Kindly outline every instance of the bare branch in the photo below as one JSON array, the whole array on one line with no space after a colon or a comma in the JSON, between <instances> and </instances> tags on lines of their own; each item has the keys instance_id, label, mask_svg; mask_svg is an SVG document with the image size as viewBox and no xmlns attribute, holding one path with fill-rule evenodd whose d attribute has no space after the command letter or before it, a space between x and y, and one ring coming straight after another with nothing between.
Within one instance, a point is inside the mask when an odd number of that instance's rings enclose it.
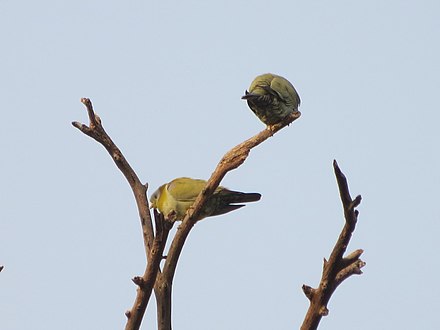
<instances>
[{"instance_id":1,"label":"bare branch","mask_svg":"<svg viewBox=\"0 0 440 330\"><path fill-rule=\"evenodd\" d=\"M127 319L126 330L130 330L139 329L154 286L159 273L160 263L163 258L163 254L168 236L173 224L164 220L164 217L155 210L154 214L156 226L156 234L154 238L153 245L150 251L148 263L144 275L141 277L137 276L132 280L138 287L135 301L131 310L126 312Z\"/></svg>"},{"instance_id":2,"label":"bare branch","mask_svg":"<svg viewBox=\"0 0 440 330\"><path fill-rule=\"evenodd\" d=\"M186 239L190 231L199 218L204 205L211 196L222 180L227 173L243 164L249 154L251 149L259 145L280 130L300 117L301 113L296 111L279 123L268 127L256 135L245 141L233 148L222 158L208 181L206 186L196 199L193 205L187 212L185 217L179 227L170 247L162 273L156 281L155 290L158 306L158 325L160 330L171 330L171 295L172 283L179 257Z\"/></svg>"},{"instance_id":3,"label":"bare branch","mask_svg":"<svg viewBox=\"0 0 440 330\"><path fill-rule=\"evenodd\" d=\"M164 248L173 222L168 221L155 211L155 221L156 235L154 235L153 225L148 207L148 201L146 195L147 186L142 184L120 151L105 131L99 118L94 112L92 104L89 99L84 98L80 101L86 106L90 122L88 126L74 121L72 125L104 146L131 186L137 203L143 232L145 248L148 262L144 274L133 278L133 282L138 286L136 299L132 308L125 313L127 317L126 329L139 329L143 316L154 286L157 303L158 315L158 329L171 329L171 296L172 282L183 245L191 229L200 217L201 211L205 203L219 185L226 173L240 166L246 159L251 149L263 142L274 134L300 117L301 113L298 111L285 118L282 122L268 127L263 131L232 149L221 159L203 191L198 196L193 206L189 209L174 238L166 259L163 255ZM160 262L164 258L165 262L163 273L160 270Z\"/></svg>"},{"instance_id":4,"label":"bare branch","mask_svg":"<svg viewBox=\"0 0 440 330\"><path fill-rule=\"evenodd\" d=\"M169 278L173 277L179 256L184 243L191 229L199 218L205 202L209 199L224 177L228 172L242 165L248 156L251 149L259 145L284 127L290 124L301 116L301 112L297 111L285 118L281 123L275 125L269 126L264 130L233 148L222 158L208 181L206 186L196 199L193 205L188 211L185 217L180 225L171 245L163 271L165 276Z\"/></svg>"},{"instance_id":5,"label":"bare branch","mask_svg":"<svg viewBox=\"0 0 440 330\"><path fill-rule=\"evenodd\" d=\"M346 250L357 222L358 212L355 208L361 203L361 197L359 194L353 201L350 195L347 181L345 176L341 171L335 159L333 163L335 173L343 206L345 219L345 224L328 260L324 259L324 263L323 272L319 287L317 289L313 289L303 284L303 290L305 294L310 301L310 305L303 323L300 330L308 330L317 329L322 316L328 315L328 303L335 289L347 278L354 274L362 274L361 268L367 264L359 259L364 250L359 249L351 253L344 258L343 256Z\"/></svg>"},{"instance_id":6,"label":"bare branch","mask_svg":"<svg viewBox=\"0 0 440 330\"><path fill-rule=\"evenodd\" d=\"M162 215L155 213L156 235L154 235L153 227L146 193L147 189L147 185L142 184L136 174L118 148L105 131L103 127L100 119L94 112L91 100L84 98L80 101L86 106L90 122L88 126L74 121L72 125L104 146L114 161L117 166L126 178L134 194L138 209L142 228L145 249L147 257L147 265L144 273L142 277L138 276L133 278L133 282L138 286L137 295L133 306L131 310L126 312L127 322L126 329L139 329L146 307L151 296L152 291L159 269L160 262L162 258L168 235L172 225L164 220Z\"/></svg>"},{"instance_id":7,"label":"bare branch","mask_svg":"<svg viewBox=\"0 0 440 330\"><path fill-rule=\"evenodd\" d=\"M359 249L354 251L347 256L343 258L340 264L341 269L345 268L346 267L359 260L360 257L364 251L361 249Z\"/></svg>"},{"instance_id":8,"label":"bare branch","mask_svg":"<svg viewBox=\"0 0 440 330\"><path fill-rule=\"evenodd\" d=\"M118 148L105 131L100 120L99 116L95 114L91 101L87 98L82 98L81 101L86 107L90 121L89 126L87 126L78 122L72 122L72 125L104 146L114 161L117 166L126 178L133 192L139 212L143 234L146 255L148 256L149 249L152 245L154 235L150 212L149 213L148 202L146 195L147 185L142 184L136 174Z\"/></svg>"},{"instance_id":9,"label":"bare branch","mask_svg":"<svg viewBox=\"0 0 440 330\"><path fill-rule=\"evenodd\" d=\"M351 264L341 269L336 276L335 281L335 287L336 287L346 279L352 275L362 275L362 270L360 269L366 265L366 263L359 259L357 260L356 260Z\"/></svg>"}]
</instances>

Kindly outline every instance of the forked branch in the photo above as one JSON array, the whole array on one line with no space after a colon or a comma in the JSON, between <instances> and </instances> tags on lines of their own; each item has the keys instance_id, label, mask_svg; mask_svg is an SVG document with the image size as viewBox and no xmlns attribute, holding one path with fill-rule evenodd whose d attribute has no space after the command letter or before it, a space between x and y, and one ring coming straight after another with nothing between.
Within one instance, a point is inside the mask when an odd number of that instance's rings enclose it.
<instances>
[{"instance_id":1,"label":"forked branch","mask_svg":"<svg viewBox=\"0 0 440 330\"><path fill-rule=\"evenodd\" d=\"M204 205L219 185L221 181L228 172L242 165L250 153L251 149L259 145L280 130L300 117L301 113L296 111L279 123L268 127L259 133L233 148L223 156L204 188L196 199L193 205L187 212L174 237L169 250L162 273L160 273L156 281L155 288L155 292L157 300L158 318L158 330L171 330L171 297L172 283L179 257L186 239L190 231L199 218Z\"/></svg>"},{"instance_id":2,"label":"forked branch","mask_svg":"<svg viewBox=\"0 0 440 330\"><path fill-rule=\"evenodd\" d=\"M158 312L158 329L171 329L171 293L172 283L179 257L186 239L191 229L200 217L203 206L219 185L226 173L240 166L247 158L251 149L259 145L277 132L297 119L302 115L299 111L293 113L277 124L268 127L256 135L233 148L221 159L203 191L199 195L193 205L188 211L172 241L162 273L160 269L160 262L163 257L163 252L169 232L173 224L163 219L162 215L155 213L155 224L156 234L154 232L146 195L147 186L142 184L133 170L120 151L105 131L99 118L94 112L91 100L84 98L80 101L86 106L90 122L89 126L73 121L73 126L94 139L105 147L118 167L124 175L132 188L138 207L143 232L144 242L147 258L147 266L143 276L134 277L133 281L138 287L137 295L132 309L126 312L127 320L126 329L139 329L154 285Z\"/></svg>"},{"instance_id":3,"label":"forked branch","mask_svg":"<svg viewBox=\"0 0 440 330\"><path fill-rule=\"evenodd\" d=\"M364 250L359 249L351 253L347 256L343 257L355 228L357 222L358 212L355 208L361 203L361 196L359 195L354 199L351 198L346 177L341 171L335 159L333 164L344 212L345 220L345 224L339 237L332 251L328 261L324 259L323 272L320 283L318 288L312 288L306 285L302 287L304 293L310 302L310 305L303 323L300 330L308 330L317 329L322 316L328 315L328 303L332 295L338 286L346 279L352 275L357 274L362 274L361 268L367 264L359 259Z\"/></svg>"}]
</instances>

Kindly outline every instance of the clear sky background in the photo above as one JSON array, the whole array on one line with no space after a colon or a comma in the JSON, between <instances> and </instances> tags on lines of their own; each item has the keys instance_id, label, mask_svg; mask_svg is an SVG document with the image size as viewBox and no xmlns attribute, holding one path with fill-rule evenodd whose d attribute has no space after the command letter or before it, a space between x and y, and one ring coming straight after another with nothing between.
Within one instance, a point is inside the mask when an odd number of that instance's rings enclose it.
<instances>
[{"instance_id":1,"label":"clear sky background","mask_svg":"<svg viewBox=\"0 0 440 330\"><path fill-rule=\"evenodd\" d=\"M104 1L100 0L52 1L4 1L0 1L1 60L0 65L1 124L0 219L0 263L6 267L0 275L0 317L2 329L122 329L125 324L124 311L132 306L136 288L130 279L144 271L145 259L139 220L131 190L103 147L71 126L71 121L89 122L80 97L90 97L107 130L152 193L160 184L181 176L208 178L224 152L264 128L240 97L256 75L272 71L291 80L302 98L302 118L252 151L245 165L227 175L222 184L230 188L263 194L262 200L229 214L196 224L182 253L174 283L173 325L175 329L299 329L309 303L301 291L302 284L317 285L321 275L323 257L328 257L343 225L343 215L332 167L335 158L348 179L352 195L362 194L359 221L348 251L364 248L365 274L350 278L340 286L329 303L330 315L322 320L321 329L437 329L440 290L438 285L439 255L440 116L438 107L440 91L440 2L434 1L215 1ZM155 303L148 310L143 329L155 328Z\"/></svg>"}]
</instances>

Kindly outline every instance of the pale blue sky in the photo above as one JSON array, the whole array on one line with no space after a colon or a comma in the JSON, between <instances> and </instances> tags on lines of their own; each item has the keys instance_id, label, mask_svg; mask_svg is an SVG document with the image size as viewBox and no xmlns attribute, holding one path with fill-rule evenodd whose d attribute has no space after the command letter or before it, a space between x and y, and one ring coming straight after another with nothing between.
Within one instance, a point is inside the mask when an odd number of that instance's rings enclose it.
<instances>
[{"instance_id":1,"label":"pale blue sky","mask_svg":"<svg viewBox=\"0 0 440 330\"><path fill-rule=\"evenodd\" d=\"M348 250L364 248L365 275L349 278L338 289L329 304L330 314L321 322L321 329L437 329L437 311L440 306L438 282L440 151L438 98L440 91L440 3L436 1L238 1L9 1L0 2L0 92L2 103L0 194L0 263L6 267L0 275L0 317L3 329L122 329L125 323L124 311L132 306L136 288L130 279L144 271L144 251L136 207L127 183L102 147L72 127L70 121L88 122L80 97L90 97L106 128L144 182L150 182L150 193L163 183L181 175L207 179L224 152L264 128L240 97L256 75L272 71L291 80L302 98L302 118L253 151L244 165L227 176L222 184L232 189L261 192L262 200L230 214L196 224L183 251L174 283L173 325L175 329L299 329L309 303L300 289L303 283L316 286L321 274L322 258L328 256L344 222L331 162L335 157L348 178L352 195L363 195L358 226ZM150 306L143 328L155 328L154 306Z\"/></svg>"}]
</instances>

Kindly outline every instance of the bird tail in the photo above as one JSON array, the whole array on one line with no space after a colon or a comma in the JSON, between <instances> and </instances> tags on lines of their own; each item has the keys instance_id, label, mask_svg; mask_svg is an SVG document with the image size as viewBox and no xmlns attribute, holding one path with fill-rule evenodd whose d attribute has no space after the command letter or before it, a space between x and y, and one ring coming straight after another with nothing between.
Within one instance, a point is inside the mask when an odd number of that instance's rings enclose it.
<instances>
[{"instance_id":1,"label":"bird tail","mask_svg":"<svg viewBox=\"0 0 440 330\"><path fill-rule=\"evenodd\" d=\"M239 205L224 205L216 209L211 215L211 216L215 216L224 214L240 208L246 206L243 204Z\"/></svg>"},{"instance_id":2,"label":"bird tail","mask_svg":"<svg viewBox=\"0 0 440 330\"><path fill-rule=\"evenodd\" d=\"M244 203L253 202L257 201L261 199L261 194L257 193L246 193L226 190L221 192L220 192L218 196L220 200L220 207L218 207L212 215L212 216L224 214L240 208L246 206L243 204L236 204L239 203Z\"/></svg>"},{"instance_id":3,"label":"bird tail","mask_svg":"<svg viewBox=\"0 0 440 330\"><path fill-rule=\"evenodd\" d=\"M229 190L224 192L221 196L222 201L229 204L244 203L253 202L257 201L261 199L261 194L257 193L246 193L234 191L229 191Z\"/></svg>"}]
</instances>

